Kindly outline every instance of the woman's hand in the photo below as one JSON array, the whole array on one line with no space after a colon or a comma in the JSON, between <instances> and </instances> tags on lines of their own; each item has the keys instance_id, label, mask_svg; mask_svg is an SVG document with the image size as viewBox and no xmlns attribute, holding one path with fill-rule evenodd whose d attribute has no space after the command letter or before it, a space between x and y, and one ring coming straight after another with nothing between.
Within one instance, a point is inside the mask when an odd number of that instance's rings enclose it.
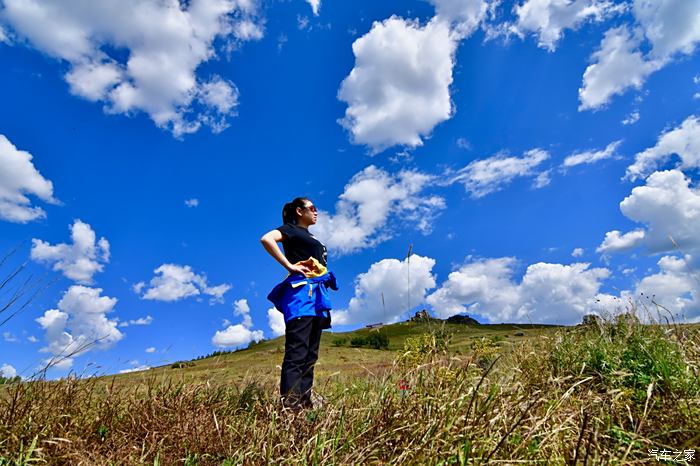
<instances>
[{"instance_id":1,"label":"woman's hand","mask_svg":"<svg viewBox=\"0 0 700 466\"><path fill-rule=\"evenodd\" d=\"M298 273L304 275L305 275L311 271L308 267L302 265L290 264L290 266L286 269L291 273L289 274Z\"/></svg>"}]
</instances>

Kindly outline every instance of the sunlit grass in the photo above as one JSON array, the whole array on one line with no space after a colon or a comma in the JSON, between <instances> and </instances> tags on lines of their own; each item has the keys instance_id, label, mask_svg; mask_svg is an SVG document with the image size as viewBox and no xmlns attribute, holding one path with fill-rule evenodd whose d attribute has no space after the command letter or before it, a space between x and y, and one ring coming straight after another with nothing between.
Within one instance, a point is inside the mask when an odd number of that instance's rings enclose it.
<instances>
[{"instance_id":1,"label":"sunlit grass","mask_svg":"<svg viewBox=\"0 0 700 466\"><path fill-rule=\"evenodd\" d=\"M482 464L499 460L532 462L538 464L602 463L623 464L649 460L648 448L696 449L700 443L700 385L698 377L700 335L697 328L677 325L643 325L636 321L617 321L595 326L567 328L525 329L526 336L516 337L516 328L475 327L403 324L384 328L393 351L332 346L333 335L326 335L316 388L326 401L321 407L296 413L280 409L277 398L278 342L268 342L253 349L196 362L195 367L180 369L163 368L140 374L82 380L43 381L6 385L0 400L0 464L176 464ZM248 366L243 380L213 373ZM255 362L272 369L268 372L255 372Z\"/></svg>"}]
</instances>

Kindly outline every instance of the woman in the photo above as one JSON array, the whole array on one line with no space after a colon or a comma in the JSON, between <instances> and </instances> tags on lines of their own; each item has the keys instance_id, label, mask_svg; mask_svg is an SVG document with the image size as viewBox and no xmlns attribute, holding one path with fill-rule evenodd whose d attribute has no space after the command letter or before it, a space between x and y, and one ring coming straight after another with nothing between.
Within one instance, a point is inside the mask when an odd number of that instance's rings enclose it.
<instances>
[{"instance_id":1,"label":"woman","mask_svg":"<svg viewBox=\"0 0 700 466\"><path fill-rule=\"evenodd\" d=\"M285 353L281 371L280 392L284 406L295 408L312 407L311 390L313 384L314 366L317 360L322 329L330 326L330 304L327 299L326 287L337 289L334 276L326 271L327 250L325 246L308 231L308 227L317 222L317 209L308 198L300 197L284 205L282 216L284 224L262 236L261 242L266 251L290 273L287 279L275 287L268 297L285 316ZM284 253L279 249L278 242L283 244Z\"/></svg>"}]
</instances>

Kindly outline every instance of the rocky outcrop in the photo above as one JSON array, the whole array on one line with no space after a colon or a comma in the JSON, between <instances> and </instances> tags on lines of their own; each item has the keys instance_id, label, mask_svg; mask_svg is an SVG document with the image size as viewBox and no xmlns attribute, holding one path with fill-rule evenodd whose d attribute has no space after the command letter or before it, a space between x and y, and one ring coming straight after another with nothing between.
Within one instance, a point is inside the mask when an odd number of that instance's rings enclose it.
<instances>
[{"instance_id":1,"label":"rocky outcrop","mask_svg":"<svg viewBox=\"0 0 700 466\"><path fill-rule=\"evenodd\" d=\"M434 318L430 316L427 310L423 309L424 310L417 311L414 316L409 319L409 321L414 322L424 322L434 320L440 320Z\"/></svg>"},{"instance_id":2,"label":"rocky outcrop","mask_svg":"<svg viewBox=\"0 0 700 466\"><path fill-rule=\"evenodd\" d=\"M449 323L469 325L480 325L480 323L475 319L467 315L463 315L457 314L459 315L454 315L448 318L447 321Z\"/></svg>"},{"instance_id":3,"label":"rocky outcrop","mask_svg":"<svg viewBox=\"0 0 700 466\"><path fill-rule=\"evenodd\" d=\"M583 321L582 319L581 325L586 326L598 326L601 324L601 320L600 316L593 314L588 314L583 316Z\"/></svg>"}]
</instances>

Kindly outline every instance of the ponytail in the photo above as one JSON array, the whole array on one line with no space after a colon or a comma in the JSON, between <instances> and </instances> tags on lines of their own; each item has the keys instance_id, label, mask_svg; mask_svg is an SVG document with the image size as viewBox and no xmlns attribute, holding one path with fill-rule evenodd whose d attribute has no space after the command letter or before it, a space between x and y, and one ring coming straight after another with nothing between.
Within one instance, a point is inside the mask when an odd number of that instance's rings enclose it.
<instances>
[{"instance_id":1,"label":"ponytail","mask_svg":"<svg viewBox=\"0 0 700 466\"><path fill-rule=\"evenodd\" d=\"M305 197L297 197L292 201L284 205L282 213L283 224L291 223L296 225L297 221L297 217L296 208L303 208L305 204L309 199Z\"/></svg>"}]
</instances>

